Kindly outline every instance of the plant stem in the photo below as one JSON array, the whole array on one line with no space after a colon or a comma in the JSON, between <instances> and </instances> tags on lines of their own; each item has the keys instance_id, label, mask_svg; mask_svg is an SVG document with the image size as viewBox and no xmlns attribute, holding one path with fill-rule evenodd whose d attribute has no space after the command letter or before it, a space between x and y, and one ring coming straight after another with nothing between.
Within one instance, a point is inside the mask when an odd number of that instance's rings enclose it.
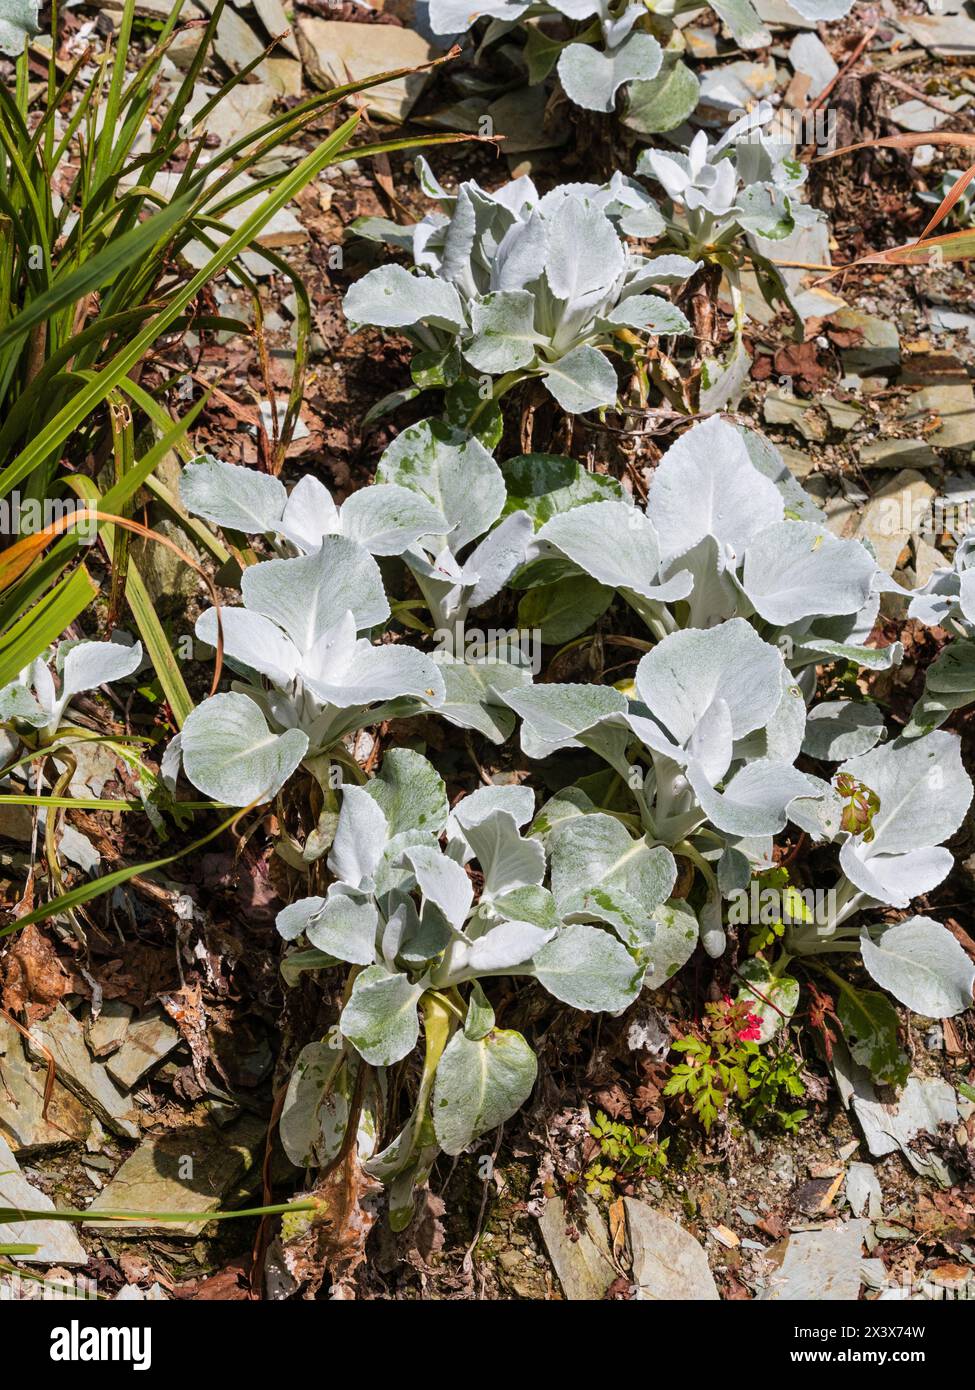
<instances>
[{"instance_id":1,"label":"plant stem","mask_svg":"<svg viewBox=\"0 0 975 1390\"><path fill-rule=\"evenodd\" d=\"M514 386L526 378L522 371L512 371L501 377L495 382L490 396L484 398L472 412L467 422L467 431L472 431L475 423L485 408L492 402L496 402Z\"/></svg>"}]
</instances>

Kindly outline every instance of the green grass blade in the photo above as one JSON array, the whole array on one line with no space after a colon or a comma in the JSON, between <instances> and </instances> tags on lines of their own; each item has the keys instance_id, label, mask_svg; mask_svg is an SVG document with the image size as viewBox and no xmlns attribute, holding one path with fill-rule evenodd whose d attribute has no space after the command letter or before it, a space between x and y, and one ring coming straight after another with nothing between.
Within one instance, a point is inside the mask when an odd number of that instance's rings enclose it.
<instances>
[{"instance_id":1,"label":"green grass blade","mask_svg":"<svg viewBox=\"0 0 975 1390\"><path fill-rule=\"evenodd\" d=\"M135 0L125 0L118 30L114 43L115 52L112 71L96 153L94 171L94 183L96 187L103 181L113 162L114 146L119 119L126 74L126 65L135 9Z\"/></svg>"},{"instance_id":2,"label":"green grass blade","mask_svg":"<svg viewBox=\"0 0 975 1390\"><path fill-rule=\"evenodd\" d=\"M192 199L188 198L173 202L103 248L37 297L0 332L0 351L24 336L35 326L113 280L127 265L145 260L151 248L162 243L169 233L188 213L192 205Z\"/></svg>"},{"instance_id":3,"label":"green grass blade","mask_svg":"<svg viewBox=\"0 0 975 1390\"><path fill-rule=\"evenodd\" d=\"M88 1223L146 1221L160 1222L219 1221L316 1211L318 1207L314 1200L270 1205L233 1211L188 1212L128 1211L75 1211L62 1209L41 1211L0 1206L0 1224L14 1224L22 1221L47 1220Z\"/></svg>"},{"instance_id":4,"label":"green grass blade","mask_svg":"<svg viewBox=\"0 0 975 1390\"><path fill-rule=\"evenodd\" d=\"M262 227L344 147L359 123L360 116L356 113L346 121L317 149L311 152L248 217L228 240L172 299L167 307L155 318L73 397L38 434L5 472L0 482L0 497L9 492L39 464L61 446L68 436L128 373L150 347L202 288L255 239Z\"/></svg>"},{"instance_id":5,"label":"green grass blade","mask_svg":"<svg viewBox=\"0 0 975 1390\"><path fill-rule=\"evenodd\" d=\"M125 596L145 647L177 725L180 730L194 706L194 702L186 686L176 658L135 561L130 556L126 577ZM116 528L104 528L100 534L110 560L114 558L115 545L112 533Z\"/></svg>"},{"instance_id":6,"label":"green grass blade","mask_svg":"<svg viewBox=\"0 0 975 1390\"><path fill-rule=\"evenodd\" d=\"M0 805L49 807L59 809L97 810L119 812L144 809L143 801L137 798L119 799L107 798L17 794L2 794L0 798ZM211 801L182 801L174 803L179 809L196 811L230 809L225 804Z\"/></svg>"}]
</instances>

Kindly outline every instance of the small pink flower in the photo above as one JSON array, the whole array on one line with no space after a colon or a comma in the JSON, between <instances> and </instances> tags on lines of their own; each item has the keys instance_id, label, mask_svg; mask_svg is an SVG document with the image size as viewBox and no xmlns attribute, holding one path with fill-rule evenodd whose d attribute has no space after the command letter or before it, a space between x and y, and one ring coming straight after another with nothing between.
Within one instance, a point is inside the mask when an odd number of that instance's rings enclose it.
<instances>
[{"instance_id":1,"label":"small pink flower","mask_svg":"<svg viewBox=\"0 0 975 1390\"><path fill-rule=\"evenodd\" d=\"M761 1035L761 1019L755 1014L749 1013L746 1017L746 1027L737 1032L737 1036L740 1040L751 1041L760 1041Z\"/></svg>"}]
</instances>

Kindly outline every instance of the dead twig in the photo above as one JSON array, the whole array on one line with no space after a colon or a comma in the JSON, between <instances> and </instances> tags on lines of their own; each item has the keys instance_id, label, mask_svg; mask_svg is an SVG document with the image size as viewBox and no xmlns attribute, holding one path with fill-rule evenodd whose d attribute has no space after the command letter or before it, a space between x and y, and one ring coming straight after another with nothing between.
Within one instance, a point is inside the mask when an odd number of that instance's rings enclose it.
<instances>
[{"instance_id":1,"label":"dead twig","mask_svg":"<svg viewBox=\"0 0 975 1390\"><path fill-rule=\"evenodd\" d=\"M854 67L877 32L878 27L876 25L867 30L843 65L832 79L809 106L804 109L804 114L811 114L821 107L837 85Z\"/></svg>"},{"instance_id":2,"label":"dead twig","mask_svg":"<svg viewBox=\"0 0 975 1390\"><path fill-rule=\"evenodd\" d=\"M886 73L879 72L875 74L881 82L890 87L911 98L919 101L933 109L949 117L955 117L961 114L937 99L925 93L921 90L905 82Z\"/></svg>"}]
</instances>

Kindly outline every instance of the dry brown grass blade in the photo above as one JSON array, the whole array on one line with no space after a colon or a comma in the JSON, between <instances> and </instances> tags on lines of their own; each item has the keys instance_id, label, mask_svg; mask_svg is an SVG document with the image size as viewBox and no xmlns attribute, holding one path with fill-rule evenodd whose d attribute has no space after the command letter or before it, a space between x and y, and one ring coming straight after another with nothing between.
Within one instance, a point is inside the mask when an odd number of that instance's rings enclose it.
<instances>
[{"instance_id":1,"label":"dry brown grass blade","mask_svg":"<svg viewBox=\"0 0 975 1390\"><path fill-rule=\"evenodd\" d=\"M908 133L887 137L880 137L831 150L814 157L811 162L819 162L863 149L889 148L907 150L922 144L932 144L951 145L967 148L975 148L975 134L934 131L923 133Z\"/></svg>"},{"instance_id":2,"label":"dry brown grass blade","mask_svg":"<svg viewBox=\"0 0 975 1390\"><path fill-rule=\"evenodd\" d=\"M855 268L871 264L892 266L903 265L921 266L928 265L942 265L949 261L975 258L975 228L930 238L924 241L907 243L882 251L869 253L853 262L835 268L815 281L817 285Z\"/></svg>"},{"instance_id":3,"label":"dry brown grass blade","mask_svg":"<svg viewBox=\"0 0 975 1390\"><path fill-rule=\"evenodd\" d=\"M869 264L890 265L915 265L938 264L975 257L975 230L966 230L930 238L929 233L942 222L975 176L974 164L956 182L916 241L865 255L820 277L815 283L821 284L848 270ZM819 162L860 150L886 148L907 150L923 144L935 144L975 149L975 134L955 132L934 131L921 133L909 133L877 138L841 147L816 156L811 162Z\"/></svg>"},{"instance_id":4,"label":"dry brown grass blade","mask_svg":"<svg viewBox=\"0 0 975 1390\"><path fill-rule=\"evenodd\" d=\"M0 557L0 592L8 588L26 572L47 546L56 536L50 527L44 530L22 538L4 551Z\"/></svg>"}]
</instances>

